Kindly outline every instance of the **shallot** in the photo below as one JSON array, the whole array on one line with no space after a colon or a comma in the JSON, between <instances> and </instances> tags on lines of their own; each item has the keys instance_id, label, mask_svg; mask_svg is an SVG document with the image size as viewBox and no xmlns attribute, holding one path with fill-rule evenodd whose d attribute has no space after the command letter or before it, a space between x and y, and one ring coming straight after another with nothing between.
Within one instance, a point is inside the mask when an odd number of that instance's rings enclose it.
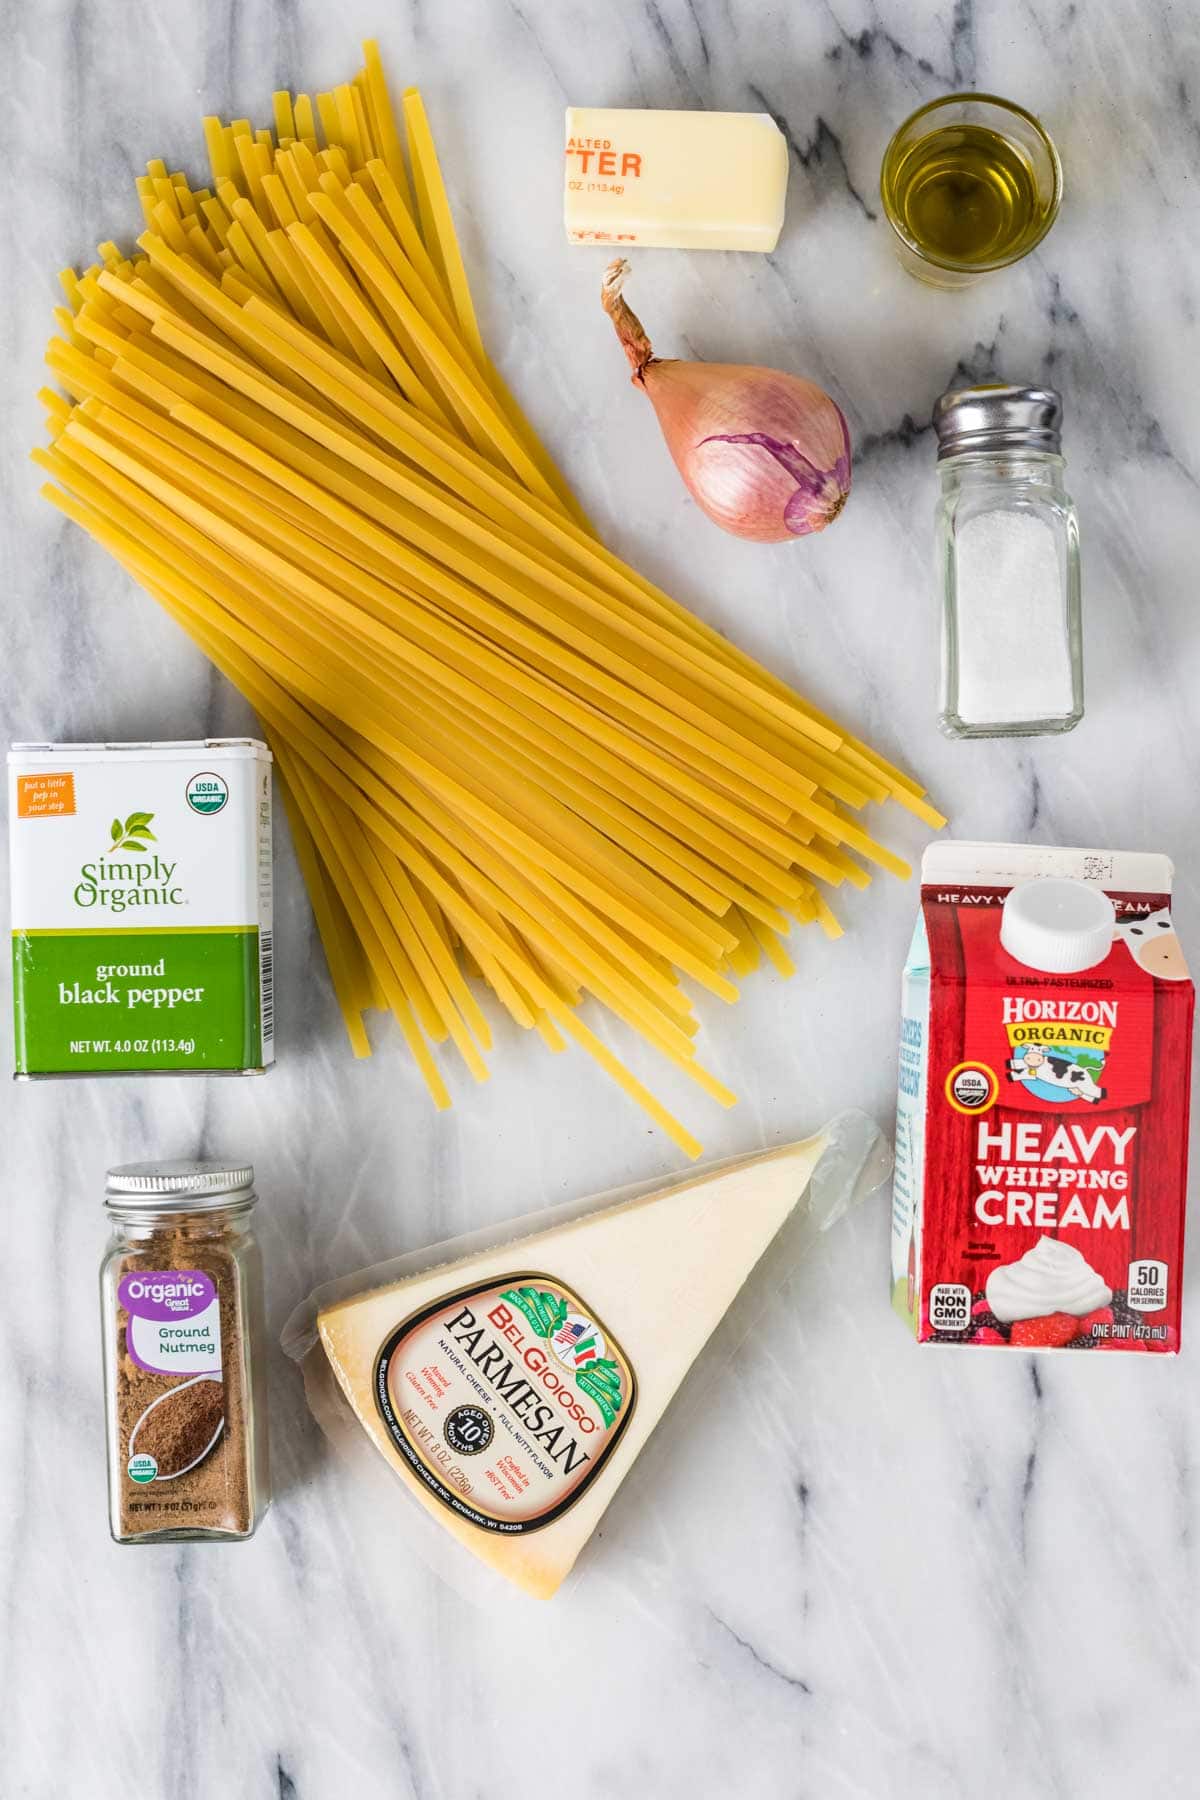
<instances>
[{"instance_id":1,"label":"shallot","mask_svg":"<svg viewBox=\"0 0 1200 1800\"><path fill-rule=\"evenodd\" d=\"M634 373L632 379L643 387L655 409L668 448L692 497L715 523L738 537L772 543L819 532L839 516L848 495L851 478L851 446L845 418L836 403L817 385L801 377L752 365L720 364L657 358L642 326L621 295L630 264L620 258L609 265L602 286L602 303L613 323Z\"/></svg>"}]
</instances>

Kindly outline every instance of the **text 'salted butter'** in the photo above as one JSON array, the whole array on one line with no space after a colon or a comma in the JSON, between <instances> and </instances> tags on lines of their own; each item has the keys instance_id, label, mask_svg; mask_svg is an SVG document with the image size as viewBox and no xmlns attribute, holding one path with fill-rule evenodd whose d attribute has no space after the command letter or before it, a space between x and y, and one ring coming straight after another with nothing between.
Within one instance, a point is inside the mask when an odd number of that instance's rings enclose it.
<instances>
[{"instance_id":1,"label":"text 'salted butter'","mask_svg":"<svg viewBox=\"0 0 1200 1800\"><path fill-rule=\"evenodd\" d=\"M783 133L768 114L572 107L567 109L565 133L564 220L569 243L621 247L633 246L770 252L775 249L784 218L789 155Z\"/></svg>"}]
</instances>

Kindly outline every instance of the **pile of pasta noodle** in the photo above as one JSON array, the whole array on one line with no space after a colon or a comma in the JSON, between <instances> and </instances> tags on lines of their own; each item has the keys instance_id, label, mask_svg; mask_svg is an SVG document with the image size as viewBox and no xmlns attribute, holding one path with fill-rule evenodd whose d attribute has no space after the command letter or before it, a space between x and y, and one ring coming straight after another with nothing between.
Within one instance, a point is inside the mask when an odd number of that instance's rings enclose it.
<instances>
[{"instance_id":1,"label":"pile of pasta noodle","mask_svg":"<svg viewBox=\"0 0 1200 1800\"><path fill-rule=\"evenodd\" d=\"M157 161L137 184L147 226L132 256L105 242L96 266L60 277L67 297L47 359L61 392L43 389L52 443L34 457L52 479L44 494L115 556L185 629L256 709L273 749L297 849L354 1053L370 1054L363 1012L392 1011L438 1106L450 1099L433 1050L450 1045L478 1080L486 1079L490 1026L469 978L482 977L511 1017L557 1052L574 1039L692 1156L701 1148L579 1015L585 994L618 1016L722 1105L735 1098L696 1058L696 1019L681 976L729 1002L761 956L790 974L785 938L794 922L840 931L818 884L867 883L871 864L905 877L909 870L856 819L866 803L894 800L934 826L943 822L911 781L625 564L602 545L486 355L422 101L412 88L394 113L373 43L363 71L330 94L274 96L274 131L205 120L212 185L198 189Z\"/></svg>"}]
</instances>

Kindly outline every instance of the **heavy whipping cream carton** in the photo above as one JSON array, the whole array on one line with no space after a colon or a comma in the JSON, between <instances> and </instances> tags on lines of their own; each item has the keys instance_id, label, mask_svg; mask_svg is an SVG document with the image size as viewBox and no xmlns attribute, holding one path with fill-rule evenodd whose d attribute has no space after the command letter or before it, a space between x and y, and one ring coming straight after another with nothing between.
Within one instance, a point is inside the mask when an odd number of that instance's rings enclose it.
<instances>
[{"instance_id":1,"label":"heavy whipping cream carton","mask_svg":"<svg viewBox=\"0 0 1200 1800\"><path fill-rule=\"evenodd\" d=\"M932 846L923 859L921 910L904 974L892 1243L893 1303L922 1342L1170 1353L1179 1349L1191 1041L1195 995L1169 913L1172 865L1164 855L950 842Z\"/></svg>"},{"instance_id":2,"label":"heavy whipping cream carton","mask_svg":"<svg viewBox=\"0 0 1200 1800\"><path fill-rule=\"evenodd\" d=\"M15 1063L17 1077L160 1072L260 1073L274 1058L270 751L254 739L172 743L15 745L8 755Z\"/></svg>"}]
</instances>

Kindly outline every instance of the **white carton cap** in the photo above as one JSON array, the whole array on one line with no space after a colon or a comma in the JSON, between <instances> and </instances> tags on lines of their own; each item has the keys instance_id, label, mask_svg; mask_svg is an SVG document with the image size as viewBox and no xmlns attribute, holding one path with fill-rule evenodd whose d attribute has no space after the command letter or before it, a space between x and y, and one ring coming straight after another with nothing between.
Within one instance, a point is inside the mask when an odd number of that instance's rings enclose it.
<instances>
[{"instance_id":1,"label":"white carton cap","mask_svg":"<svg viewBox=\"0 0 1200 1800\"><path fill-rule=\"evenodd\" d=\"M1025 966L1049 972L1068 973L1089 969L1104 960L1112 944L1115 927L1115 909L1109 897L1099 888L1071 879L1045 878L1024 881L1011 889L1003 904L1000 938L1006 952Z\"/></svg>"}]
</instances>

